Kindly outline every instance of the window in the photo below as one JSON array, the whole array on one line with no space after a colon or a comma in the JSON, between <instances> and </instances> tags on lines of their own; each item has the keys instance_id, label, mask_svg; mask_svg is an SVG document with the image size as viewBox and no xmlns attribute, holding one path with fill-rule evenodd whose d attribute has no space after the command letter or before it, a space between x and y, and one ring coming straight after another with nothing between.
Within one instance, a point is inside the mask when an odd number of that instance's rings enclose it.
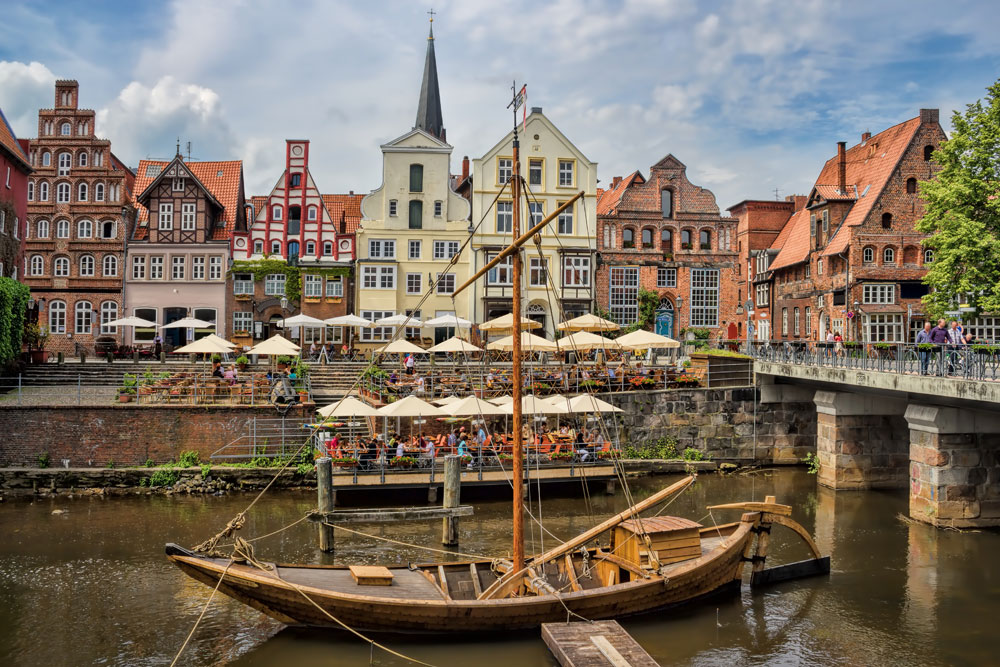
<instances>
[{"instance_id":1,"label":"window","mask_svg":"<svg viewBox=\"0 0 1000 667\"><path fill-rule=\"evenodd\" d=\"M58 155L57 175L63 176L68 175L72 166L72 158L70 153L65 152Z\"/></svg>"},{"instance_id":2,"label":"window","mask_svg":"<svg viewBox=\"0 0 1000 667\"><path fill-rule=\"evenodd\" d=\"M564 187L571 187L574 183L574 162L571 160L559 160L558 166L559 186Z\"/></svg>"},{"instance_id":3,"label":"window","mask_svg":"<svg viewBox=\"0 0 1000 667\"><path fill-rule=\"evenodd\" d=\"M35 185L34 181L28 181L28 186L27 201L34 201Z\"/></svg>"},{"instance_id":4,"label":"window","mask_svg":"<svg viewBox=\"0 0 1000 667\"><path fill-rule=\"evenodd\" d=\"M67 136L71 135L71 124L68 122L63 122L60 126L60 135Z\"/></svg>"},{"instance_id":5,"label":"window","mask_svg":"<svg viewBox=\"0 0 1000 667\"><path fill-rule=\"evenodd\" d=\"M191 274L192 280L205 280L205 257L201 256L194 256L192 259L192 272Z\"/></svg>"},{"instance_id":6,"label":"window","mask_svg":"<svg viewBox=\"0 0 1000 667\"><path fill-rule=\"evenodd\" d=\"M152 280L163 280L164 264L164 256L151 256L149 259L149 278Z\"/></svg>"},{"instance_id":7,"label":"window","mask_svg":"<svg viewBox=\"0 0 1000 667\"><path fill-rule=\"evenodd\" d=\"M672 191L668 189L661 190L661 209L663 218L673 218L673 195Z\"/></svg>"},{"instance_id":8,"label":"window","mask_svg":"<svg viewBox=\"0 0 1000 667\"><path fill-rule=\"evenodd\" d=\"M672 230L665 228L661 230L660 238L661 251L665 252L673 252L673 245Z\"/></svg>"},{"instance_id":9,"label":"window","mask_svg":"<svg viewBox=\"0 0 1000 667\"><path fill-rule=\"evenodd\" d=\"M99 183L95 185L95 195L94 200L97 202L103 202L105 199L105 187L103 183Z\"/></svg>"},{"instance_id":10,"label":"window","mask_svg":"<svg viewBox=\"0 0 1000 667\"><path fill-rule=\"evenodd\" d=\"M805 307L804 312L804 329L806 337L810 336L812 331L811 320L811 307Z\"/></svg>"},{"instance_id":11,"label":"window","mask_svg":"<svg viewBox=\"0 0 1000 667\"><path fill-rule=\"evenodd\" d=\"M395 289L395 266L369 266L362 267L362 280L363 288L368 289Z\"/></svg>"},{"instance_id":12,"label":"window","mask_svg":"<svg viewBox=\"0 0 1000 667\"><path fill-rule=\"evenodd\" d=\"M272 208L272 220L278 221L282 220L282 207L279 205L273 205Z\"/></svg>"},{"instance_id":13,"label":"window","mask_svg":"<svg viewBox=\"0 0 1000 667\"><path fill-rule=\"evenodd\" d=\"M157 334L157 329L154 327L137 327L133 329L133 339L136 341L152 342ZM153 322L157 321L157 309L148 307L133 308L133 314L137 317Z\"/></svg>"},{"instance_id":14,"label":"window","mask_svg":"<svg viewBox=\"0 0 1000 667\"><path fill-rule=\"evenodd\" d=\"M824 235L827 235L829 232L829 209L823 210L821 215L822 221L822 230Z\"/></svg>"},{"instance_id":15,"label":"window","mask_svg":"<svg viewBox=\"0 0 1000 667\"><path fill-rule=\"evenodd\" d=\"M916 193L917 189L917 180L914 178L908 178L906 181L906 192L910 194Z\"/></svg>"},{"instance_id":16,"label":"window","mask_svg":"<svg viewBox=\"0 0 1000 667\"><path fill-rule=\"evenodd\" d=\"M90 220L80 220L78 223L78 227L77 238L83 239L92 238L93 224Z\"/></svg>"},{"instance_id":17,"label":"window","mask_svg":"<svg viewBox=\"0 0 1000 667\"><path fill-rule=\"evenodd\" d=\"M877 313L865 316L865 334L867 342L905 342L903 335L903 314L895 314Z\"/></svg>"},{"instance_id":18,"label":"window","mask_svg":"<svg viewBox=\"0 0 1000 667\"><path fill-rule=\"evenodd\" d=\"M343 342L343 327L326 326L326 341L332 343L339 343Z\"/></svg>"},{"instance_id":19,"label":"window","mask_svg":"<svg viewBox=\"0 0 1000 667\"><path fill-rule=\"evenodd\" d=\"M100 331L101 334L116 334L116 328L112 326L107 325L118 317L118 304L113 301L106 301L101 303L100 314L100 320L101 324Z\"/></svg>"},{"instance_id":20,"label":"window","mask_svg":"<svg viewBox=\"0 0 1000 667\"><path fill-rule=\"evenodd\" d=\"M146 264L146 260L145 256L132 256L132 280L145 280Z\"/></svg>"},{"instance_id":21,"label":"window","mask_svg":"<svg viewBox=\"0 0 1000 667\"><path fill-rule=\"evenodd\" d=\"M928 145L924 147L923 153L923 157L924 161L929 161L931 160L934 149L933 145Z\"/></svg>"},{"instance_id":22,"label":"window","mask_svg":"<svg viewBox=\"0 0 1000 667\"><path fill-rule=\"evenodd\" d=\"M630 249L635 247L634 232L631 228L624 228L622 236L622 247L626 249Z\"/></svg>"},{"instance_id":23,"label":"window","mask_svg":"<svg viewBox=\"0 0 1000 667\"><path fill-rule=\"evenodd\" d=\"M254 254L263 254L263 241L259 240L255 240L254 243L253 250Z\"/></svg>"},{"instance_id":24,"label":"window","mask_svg":"<svg viewBox=\"0 0 1000 667\"><path fill-rule=\"evenodd\" d=\"M48 326L50 334L66 334L66 304L62 301L51 301L48 306L49 310L48 315Z\"/></svg>"},{"instance_id":25,"label":"window","mask_svg":"<svg viewBox=\"0 0 1000 667\"><path fill-rule=\"evenodd\" d=\"M81 152L78 156L78 166L82 167L86 167L88 163L88 154L85 152Z\"/></svg>"},{"instance_id":26,"label":"window","mask_svg":"<svg viewBox=\"0 0 1000 667\"><path fill-rule=\"evenodd\" d=\"M171 263L171 276L172 280L185 280L186 264L186 257L182 256L173 256Z\"/></svg>"},{"instance_id":27,"label":"window","mask_svg":"<svg viewBox=\"0 0 1000 667\"><path fill-rule=\"evenodd\" d=\"M863 304L891 304L895 303L895 284L889 283L872 283L863 285Z\"/></svg>"},{"instance_id":28,"label":"window","mask_svg":"<svg viewBox=\"0 0 1000 667\"><path fill-rule=\"evenodd\" d=\"M409 204L408 227L410 229L422 229L422 201L418 200L410 200Z\"/></svg>"},{"instance_id":29,"label":"window","mask_svg":"<svg viewBox=\"0 0 1000 667\"><path fill-rule=\"evenodd\" d=\"M443 211L443 201L438 200L434 202L434 217L442 217Z\"/></svg>"},{"instance_id":30,"label":"window","mask_svg":"<svg viewBox=\"0 0 1000 667\"><path fill-rule=\"evenodd\" d=\"M394 327L362 327L360 330L361 333L360 338L362 342L379 342L388 341L392 336ZM395 315L392 311L361 310L361 317L370 321L374 321Z\"/></svg>"},{"instance_id":31,"label":"window","mask_svg":"<svg viewBox=\"0 0 1000 667\"><path fill-rule=\"evenodd\" d=\"M291 205L288 210L288 215L287 234L291 236L296 236L300 234L301 224L301 207L297 205Z\"/></svg>"},{"instance_id":32,"label":"window","mask_svg":"<svg viewBox=\"0 0 1000 667\"><path fill-rule=\"evenodd\" d=\"M369 242L369 257L375 259L395 259L395 240L377 239L371 239Z\"/></svg>"},{"instance_id":33,"label":"window","mask_svg":"<svg viewBox=\"0 0 1000 667\"><path fill-rule=\"evenodd\" d=\"M413 260L420 259L422 251L422 244L421 240L409 240L408 245L408 259Z\"/></svg>"},{"instance_id":34,"label":"window","mask_svg":"<svg viewBox=\"0 0 1000 667\"><path fill-rule=\"evenodd\" d=\"M676 268L661 268L663 267L657 269L657 287L662 288L676 288L676 280L677 272Z\"/></svg>"},{"instance_id":35,"label":"window","mask_svg":"<svg viewBox=\"0 0 1000 667\"><path fill-rule=\"evenodd\" d=\"M307 241L305 248L306 248L305 253L308 256L316 256L316 245L314 241Z\"/></svg>"},{"instance_id":36,"label":"window","mask_svg":"<svg viewBox=\"0 0 1000 667\"><path fill-rule=\"evenodd\" d=\"M437 276L436 289L436 293L443 295L452 294L455 290L455 273L439 273Z\"/></svg>"},{"instance_id":37,"label":"window","mask_svg":"<svg viewBox=\"0 0 1000 667\"><path fill-rule=\"evenodd\" d=\"M286 274L281 273L277 274L267 274L265 277L265 287L264 291L265 295L274 296L283 296L285 293L286 280L287 280Z\"/></svg>"},{"instance_id":38,"label":"window","mask_svg":"<svg viewBox=\"0 0 1000 667\"><path fill-rule=\"evenodd\" d=\"M409 192L423 192L423 165L419 164L411 164L409 170Z\"/></svg>"},{"instance_id":39,"label":"window","mask_svg":"<svg viewBox=\"0 0 1000 667\"><path fill-rule=\"evenodd\" d=\"M196 205L193 203L182 203L182 212L181 227L182 231L194 231L195 227L195 221Z\"/></svg>"},{"instance_id":40,"label":"window","mask_svg":"<svg viewBox=\"0 0 1000 667\"><path fill-rule=\"evenodd\" d=\"M313 221L317 220L318 216L318 210L316 206L309 206L307 210L307 218L309 221Z\"/></svg>"},{"instance_id":41,"label":"window","mask_svg":"<svg viewBox=\"0 0 1000 667\"><path fill-rule=\"evenodd\" d=\"M306 298L320 298L322 295L322 276L306 275L303 281L303 293Z\"/></svg>"},{"instance_id":42,"label":"window","mask_svg":"<svg viewBox=\"0 0 1000 667\"><path fill-rule=\"evenodd\" d=\"M610 267L609 282L609 302L611 315L615 322L622 326L626 326L636 321L638 316L639 267Z\"/></svg>"},{"instance_id":43,"label":"window","mask_svg":"<svg viewBox=\"0 0 1000 667\"><path fill-rule=\"evenodd\" d=\"M931 264L934 260L934 251L931 249L924 249L924 264Z\"/></svg>"},{"instance_id":44,"label":"window","mask_svg":"<svg viewBox=\"0 0 1000 667\"><path fill-rule=\"evenodd\" d=\"M281 255L281 241L275 240L271 242L271 254L276 255Z\"/></svg>"},{"instance_id":45,"label":"window","mask_svg":"<svg viewBox=\"0 0 1000 667\"><path fill-rule=\"evenodd\" d=\"M765 283L756 284L755 291L755 303L757 307L765 307L769 305L769 298L768 285Z\"/></svg>"},{"instance_id":46,"label":"window","mask_svg":"<svg viewBox=\"0 0 1000 667\"><path fill-rule=\"evenodd\" d=\"M110 239L114 239L116 236L116 221L107 220L102 223L101 228L101 238Z\"/></svg>"},{"instance_id":47,"label":"window","mask_svg":"<svg viewBox=\"0 0 1000 667\"><path fill-rule=\"evenodd\" d=\"M78 301L75 306L75 320L74 333L87 335L91 333L93 320L92 306L90 302L86 301Z\"/></svg>"},{"instance_id":48,"label":"window","mask_svg":"<svg viewBox=\"0 0 1000 667\"><path fill-rule=\"evenodd\" d=\"M235 295L252 295L254 292L254 288L253 275L242 273L233 275L233 283L234 287L233 291Z\"/></svg>"},{"instance_id":49,"label":"window","mask_svg":"<svg viewBox=\"0 0 1000 667\"><path fill-rule=\"evenodd\" d=\"M529 257L529 277L528 284L532 287L546 287L548 278L548 262L546 258L534 257Z\"/></svg>"},{"instance_id":50,"label":"window","mask_svg":"<svg viewBox=\"0 0 1000 667\"><path fill-rule=\"evenodd\" d=\"M172 179L172 192L183 192L184 188L184 177L176 177Z\"/></svg>"},{"instance_id":51,"label":"window","mask_svg":"<svg viewBox=\"0 0 1000 667\"><path fill-rule=\"evenodd\" d=\"M498 201L496 205L496 233L512 233L513 207L512 202L508 201Z\"/></svg>"},{"instance_id":52,"label":"window","mask_svg":"<svg viewBox=\"0 0 1000 667\"><path fill-rule=\"evenodd\" d=\"M895 250L891 247L886 247L883 252L883 264L895 264Z\"/></svg>"},{"instance_id":53,"label":"window","mask_svg":"<svg viewBox=\"0 0 1000 667\"><path fill-rule=\"evenodd\" d=\"M57 203L69 203L70 199L70 184L63 182L56 185L56 199Z\"/></svg>"},{"instance_id":54,"label":"window","mask_svg":"<svg viewBox=\"0 0 1000 667\"><path fill-rule=\"evenodd\" d=\"M544 216L544 205L540 202L529 202L529 213L532 225L536 225L541 222Z\"/></svg>"},{"instance_id":55,"label":"window","mask_svg":"<svg viewBox=\"0 0 1000 667\"><path fill-rule=\"evenodd\" d=\"M169 231L173 229L173 203L160 203L158 210L158 228L162 231Z\"/></svg>"},{"instance_id":56,"label":"window","mask_svg":"<svg viewBox=\"0 0 1000 667\"><path fill-rule=\"evenodd\" d=\"M44 274L44 258L40 255L32 255L30 262L30 275L35 276L40 276Z\"/></svg>"},{"instance_id":57,"label":"window","mask_svg":"<svg viewBox=\"0 0 1000 667\"><path fill-rule=\"evenodd\" d=\"M563 287L579 287L590 288L590 257L586 256L565 256L563 259Z\"/></svg>"},{"instance_id":58,"label":"window","mask_svg":"<svg viewBox=\"0 0 1000 667\"><path fill-rule=\"evenodd\" d=\"M325 241L323 244L323 252L324 256L333 256L333 244L329 241Z\"/></svg>"},{"instance_id":59,"label":"window","mask_svg":"<svg viewBox=\"0 0 1000 667\"><path fill-rule=\"evenodd\" d=\"M104 256L102 271L104 277L117 277L118 273L118 260L116 256L108 254Z\"/></svg>"},{"instance_id":60,"label":"window","mask_svg":"<svg viewBox=\"0 0 1000 667\"><path fill-rule=\"evenodd\" d=\"M692 246L691 230L685 229L681 231L681 248L687 250L691 250Z\"/></svg>"},{"instance_id":61,"label":"window","mask_svg":"<svg viewBox=\"0 0 1000 667\"><path fill-rule=\"evenodd\" d=\"M95 151L94 156L94 165L99 167L103 165L103 151Z\"/></svg>"},{"instance_id":62,"label":"window","mask_svg":"<svg viewBox=\"0 0 1000 667\"><path fill-rule=\"evenodd\" d=\"M571 206L559 214L557 221L557 230L559 235L569 235L573 234L573 206ZM558 205L562 205L560 202Z\"/></svg>"},{"instance_id":63,"label":"window","mask_svg":"<svg viewBox=\"0 0 1000 667\"><path fill-rule=\"evenodd\" d=\"M300 187L301 181L301 173L297 172L290 174L289 180L289 187L292 188Z\"/></svg>"},{"instance_id":64,"label":"window","mask_svg":"<svg viewBox=\"0 0 1000 667\"><path fill-rule=\"evenodd\" d=\"M782 335L787 337L789 328L788 325L788 309L783 307L782 312Z\"/></svg>"},{"instance_id":65,"label":"window","mask_svg":"<svg viewBox=\"0 0 1000 667\"><path fill-rule=\"evenodd\" d=\"M823 272L823 259L818 257L817 262L817 274L822 276Z\"/></svg>"},{"instance_id":66,"label":"window","mask_svg":"<svg viewBox=\"0 0 1000 667\"><path fill-rule=\"evenodd\" d=\"M497 184L506 184L512 177L513 172L512 165L512 159L508 158L500 158L498 161L498 175Z\"/></svg>"},{"instance_id":67,"label":"window","mask_svg":"<svg viewBox=\"0 0 1000 667\"><path fill-rule=\"evenodd\" d=\"M326 296L329 298L343 298L343 279L340 277L328 277L326 280Z\"/></svg>"},{"instance_id":68,"label":"window","mask_svg":"<svg viewBox=\"0 0 1000 667\"><path fill-rule=\"evenodd\" d=\"M51 165L51 154L48 152L44 152L42 155L42 166L47 167Z\"/></svg>"},{"instance_id":69,"label":"window","mask_svg":"<svg viewBox=\"0 0 1000 667\"><path fill-rule=\"evenodd\" d=\"M891 229L892 225L892 219L893 217L891 213L887 212L882 214L881 221L881 225L883 229Z\"/></svg>"},{"instance_id":70,"label":"window","mask_svg":"<svg viewBox=\"0 0 1000 667\"><path fill-rule=\"evenodd\" d=\"M641 231L641 241L643 249L651 249L654 247L653 236L653 230L649 228L643 228Z\"/></svg>"},{"instance_id":71,"label":"window","mask_svg":"<svg viewBox=\"0 0 1000 667\"><path fill-rule=\"evenodd\" d=\"M964 322L965 331L971 331L977 339L981 339L990 343L995 343L1000 340L1000 318L992 317L978 317Z\"/></svg>"},{"instance_id":72,"label":"window","mask_svg":"<svg viewBox=\"0 0 1000 667\"><path fill-rule=\"evenodd\" d=\"M253 315L252 311L237 311L233 313L233 332L250 332L253 328Z\"/></svg>"},{"instance_id":73,"label":"window","mask_svg":"<svg viewBox=\"0 0 1000 667\"><path fill-rule=\"evenodd\" d=\"M39 201L47 202L49 199L49 184L43 180L39 185Z\"/></svg>"},{"instance_id":74,"label":"window","mask_svg":"<svg viewBox=\"0 0 1000 667\"><path fill-rule=\"evenodd\" d=\"M389 201L389 216L393 216L393 217L397 216L397 200L393 199Z\"/></svg>"},{"instance_id":75,"label":"window","mask_svg":"<svg viewBox=\"0 0 1000 667\"><path fill-rule=\"evenodd\" d=\"M711 250L711 232L707 230L701 230L699 234L700 246L700 250Z\"/></svg>"},{"instance_id":76,"label":"window","mask_svg":"<svg viewBox=\"0 0 1000 667\"><path fill-rule=\"evenodd\" d=\"M422 294L422 273L406 273L406 294Z\"/></svg>"},{"instance_id":77,"label":"window","mask_svg":"<svg viewBox=\"0 0 1000 667\"><path fill-rule=\"evenodd\" d=\"M871 246L863 248L863 263L868 264L874 263L874 250Z\"/></svg>"},{"instance_id":78,"label":"window","mask_svg":"<svg viewBox=\"0 0 1000 667\"><path fill-rule=\"evenodd\" d=\"M691 272L691 281L690 318L691 326L706 327L718 327L719 291L719 269L703 269L693 268Z\"/></svg>"},{"instance_id":79,"label":"window","mask_svg":"<svg viewBox=\"0 0 1000 667\"><path fill-rule=\"evenodd\" d=\"M501 261L487 272L487 285L498 286L508 286L512 284L512 260L511 256L507 256ZM486 255L487 264L497 255Z\"/></svg>"},{"instance_id":80,"label":"window","mask_svg":"<svg viewBox=\"0 0 1000 667\"><path fill-rule=\"evenodd\" d=\"M455 255L459 253L459 241L433 241L433 258L436 260L449 260Z\"/></svg>"},{"instance_id":81,"label":"window","mask_svg":"<svg viewBox=\"0 0 1000 667\"><path fill-rule=\"evenodd\" d=\"M796 306L793 311L793 332L795 337L800 337L800 309Z\"/></svg>"}]
</instances>

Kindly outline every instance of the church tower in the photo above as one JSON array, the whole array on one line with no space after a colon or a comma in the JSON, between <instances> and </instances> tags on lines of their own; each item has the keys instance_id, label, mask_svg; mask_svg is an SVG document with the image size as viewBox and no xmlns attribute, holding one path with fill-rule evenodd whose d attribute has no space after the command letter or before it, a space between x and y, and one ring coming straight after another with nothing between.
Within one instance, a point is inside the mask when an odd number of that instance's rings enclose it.
<instances>
[{"instance_id":1,"label":"church tower","mask_svg":"<svg viewBox=\"0 0 1000 667\"><path fill-rule=\"evenodd\" d=\"M424 71L420 92L416 121L414 128L423 130L442 141L446 141L446 131L443 124L434 46L433 25L433 16L431 16Z\"/></svg>"}]
</instances>

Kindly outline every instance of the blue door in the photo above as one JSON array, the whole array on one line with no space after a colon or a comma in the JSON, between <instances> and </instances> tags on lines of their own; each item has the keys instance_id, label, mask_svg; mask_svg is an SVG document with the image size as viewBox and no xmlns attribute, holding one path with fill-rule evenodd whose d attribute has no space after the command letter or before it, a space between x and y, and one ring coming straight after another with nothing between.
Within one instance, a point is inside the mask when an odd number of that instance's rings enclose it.
<instances>
[{"instance_id":1,"label":"blue door","mask_svg":"<svg viewBox=\"0 0 1000 667\"><path fill-rule=\"evenodd\" d=\"M672 305L667 304L656 311L655 328L655 333L665 336L673 338L674 311Z\"/></svg>"}]
</instances>

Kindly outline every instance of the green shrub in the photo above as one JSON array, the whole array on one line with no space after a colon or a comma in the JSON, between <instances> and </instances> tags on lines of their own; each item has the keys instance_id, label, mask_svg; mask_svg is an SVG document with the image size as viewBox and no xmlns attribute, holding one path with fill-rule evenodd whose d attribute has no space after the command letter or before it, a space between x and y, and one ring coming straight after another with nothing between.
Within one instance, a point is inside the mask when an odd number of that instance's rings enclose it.
<instances>
[{"instance_id":1,"label":"green shrub","mask_svg":"<svg viewBox=\"0 0 1000 667\"><path fill-rule=\"evenodd\" d=\"M179 478L179 473L171 469L161 469L155 471L148 480L149 487L171 486L177 482Z\"/></svg>"},{"instance_id":2,"label":"green shrub","mask_svg":"<svg viewBox=\"0 0 1000 667\"><path fill-rule=\"evenodd\" d=\"M802 460L807 466L808 472L811 474L817 474L819 469L819 462L818 457L813 453L811 452L806 454Z\"/></svg>"},{"instance_id":3,"label":"green shrub","mask_svg":"<svg viewBox=\"0 0 1000 667\"><path fill-rule=\"evenodd\" d=\"M683 451L682 458L686 461L701 461L707 458L703 452L697 449L692 447L688 447Z\"/></svg>"},{"instance_id":4,"label":"green shrub","mask_svg":"<svg viewBox=\"0 0 1000 667\"><path fill-rule=\"evenodd\" d=\"M186 468L198 466L200 463L200 459L199 454L195 451L185 451L180 454L179 460L177 466Z\"/></svg>"},{"instance_id":5,"label":"green shrub","mask_svg":"<svg viewBox=\"0 0 1000 667\"><path fill-rule=\"evenodd\" d=\"M37 455L37 463L39 468L48 468L50 465L50 456L48 452L43 452Z\"/></svg>"},{"instance_id":6,"label":"green shrub","mask_svg":"<svg viewBox=\"0 0 1000 667\"><path fill-rule=\"evenodd\" d=\"M115 469L116 465L114 461L110 459L106 467L108 469Z\"/></svg>"},{"instance_id":7,"label":"green shrub","mask_svg":"<svg viewBox=\"0 0 1000 667\"><path fill-rule=\"evenodd\" d=\"M311 463L300 463L296 468L296 473L300 476L304 476L308 474L313 470L315 466Z\"/></svg>"},{"instance_id":8,"label":"green shrub","mask_svg":"<svg viewBox=\"0 0 1000 667\"><path fill-rule=\"evenodd\" d=\"M236 358L236 363L239 364L245 365L249 363L249 361L248 357L244 355L240 355L240 356Z\"/></svg>"},{"instance_id":9,"label":"green shrub","mask_svg":"<svg viewBox=\"0 0 1000 667\"><path fill-rule=\"evenodd\" d=\"M149 485L149 478L143 477L139 482L139 486L142 487L148 487Z\"/></svg>"},{"instance_id":10,"label":"green shrub","mask_svg":"<svg viewBox=\"0 0 1000 667\"><path fill-rule=\"evenodd\" d=\"M644 443L641 447L626 446L624 452L624 457L630 459L673 459L678 458L677 445L676 439L664 436L651 443Z\"/></svg>"},{"instance_id":11,"label":"green shrub","mask_svg":"<svg viewBox=\"0 0 1000 667\"><path fill-rule=\"evenodd\" d=\"M222 358L221 354L217 353L213 353L215 354L212 354L210 359L212 363L220 363L222 362Z\"/></svg>"},{"instance_id":12,"label":"green shrub","mask_svg":"<svg viewBox=\"0 0 1000 667\"><path fill-rule=\"evenodd\" d=\"M147 458L144 465L146 468L150 468L155 467L155 463L154 462L151 458Z\"/></svg>"},{"instance_id":13,"label":"green shrub","mask_svg":"<svg viewBox=\"0 0 1000 667\"><path fill-rule=\"evenodd\" d=\"M204 480L209 476L211 468L210 464L205 463L201 465L201 475Z\"/></svg>"}]
</instances>

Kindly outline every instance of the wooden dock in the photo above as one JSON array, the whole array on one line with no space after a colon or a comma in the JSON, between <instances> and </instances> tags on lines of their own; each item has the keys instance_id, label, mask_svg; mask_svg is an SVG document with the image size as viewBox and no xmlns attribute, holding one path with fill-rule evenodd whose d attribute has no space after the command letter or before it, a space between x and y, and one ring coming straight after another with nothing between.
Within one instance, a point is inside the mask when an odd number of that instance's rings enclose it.
<instances>
[{"instance_id":1,"label":"wooden dock","mask_svg":"<svg viewBox=\"0 0 1000 667\"><path fill-rule=\"evenodd\" d=\"M615 621L598 621L594 622L548 623L542 625L542 638L559 663L565 667L658 667L652 657Z\"/></svg>"},{"instance_id":2,"label":"wooden dock","mask_svg":"<svg viewBox=\"0 0 1000 667\"><path fill-rule=\"evenodd\" d=\"M430 485L443 485L444 477L442 470L436 470L433 481L429 470L398 470L386 471L384 478L379 472L357 471L356 481L353 473L340 469L335 471L333 478L335 489L340 490L359 487L386 487L390 488L423 487ZM528 479L532 482L570 482L582 479L596 481L616 479L614 465L599 465L570 467L553 466L529 470ZM461 484L463 488L472 487L479 485L508 485L511 474L510 470L483 470L481 480L479 471L466 469L461 472Z\"/></svg>"}]
</instances>

